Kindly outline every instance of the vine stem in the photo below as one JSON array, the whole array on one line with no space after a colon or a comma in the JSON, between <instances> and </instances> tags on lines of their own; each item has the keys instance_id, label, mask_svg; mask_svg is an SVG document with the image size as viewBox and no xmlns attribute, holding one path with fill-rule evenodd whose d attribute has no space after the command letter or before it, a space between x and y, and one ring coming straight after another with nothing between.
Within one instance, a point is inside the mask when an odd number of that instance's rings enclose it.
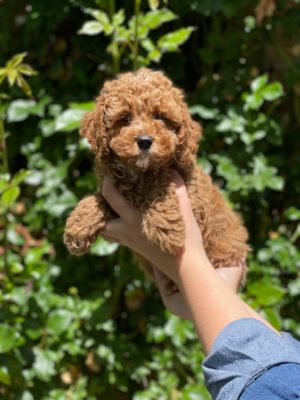
<instances>
[{"instance_id":1,"label":"vine stem","mask_svg":"<svg viewBox=\"0 0 300 400\"><path fill-rule=\"evenodd\" d=\"M120 51L118 45L119 44L116 44L116 48L117 49L113 50L112 55L113 71L115 75L119 73L120 71ZM113 16L114 16L116 11L115 0L109 0L108 12L109 14L111 24L113 20ZM112 46L115 41L115 31L112 36L111 44Z\"/></svg>"},{"instance_id":2,"label":"vine stem","mask_svg":"<svg viewBox=\"0 0 300 400\"><path fill-rule=\"evenodd\" d=\"M135 0L134 6L135 22L134 37L133 56L133 62L132 66L133 70L136 70L138 67L138 62L137 58L138 58L139 47L138 32L140 8L141 4L141 0Z\"/></svg>"},{"instance_id":3,"label":"vine stem","mask_svg":"<svg viewBox=\"0 0 300 400\"><path fill-rule=\"evenodd\" d=\"M0 139L1 159L2 163L1 168L1 173L6 174L9 172L8 161L7 150L5 138L5 133L4 122L1 116L0 117Z\"/></svg>"},{"instance_id":4,"label":"vine stem","mask_svg":"<svg viewBox=\"0 0 300 400\"><path fill-rule=\"evenodd\" d=\"M2 116L0 116L0 143L1 159L1 163L2 163L0 172L5 175L9 173L8 157L7 153L7 149L5 137L5 131L4 122ZM3 256L4 266L4 270L6 274L7 278L11 279L8 263L7 254L7 227L8 223L7 214L6 212L3 217L3 246L4 252Z\"/></svg>"}]
</instances>

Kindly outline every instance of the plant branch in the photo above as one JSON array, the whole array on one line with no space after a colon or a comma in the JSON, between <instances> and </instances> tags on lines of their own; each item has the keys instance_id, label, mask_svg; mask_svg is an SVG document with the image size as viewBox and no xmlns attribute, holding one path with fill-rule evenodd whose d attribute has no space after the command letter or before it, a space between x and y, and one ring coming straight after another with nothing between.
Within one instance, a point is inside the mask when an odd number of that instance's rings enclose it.
<instances>
[{"instance_id":1,"label":"plant branch","mask_svg":"<svg viewBox=\"0 0 300 400\"><path fill-rule=\"evenodd\" d=\"M7 153L7 149L5 137L5 131L4 122L2 118L2 116L0 116L0 140L1 162L1 170L0 172L5 175L9 173L8 157ZM6 274L7 278L11 279L8 263L7 254L8 247L7 240L7 228L8 224L7 213L4 213L3 218L3 248L4 252L3 256L4 266L4 270Z\"/></svg>"},{"instance_id":2,"label":"plant branch","mask_svg":"<svg viewBox=\"0 0 300 400\"><path fill-rule=\"evenodd\" d=\"M138 67L138 60L139 44L139 40L138 33L140 8L141 4L141 0L135 0L134 7L135 20L134 37L133 57L133 62L132 66L133 70L136 70Z\"/></svg>"}]
</instances>

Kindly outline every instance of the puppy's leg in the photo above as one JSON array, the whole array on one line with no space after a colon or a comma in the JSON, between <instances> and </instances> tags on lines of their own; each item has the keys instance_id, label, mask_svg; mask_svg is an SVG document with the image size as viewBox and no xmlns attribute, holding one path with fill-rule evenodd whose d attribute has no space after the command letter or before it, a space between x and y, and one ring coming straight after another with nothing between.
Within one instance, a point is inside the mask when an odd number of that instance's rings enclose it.
<instances>
[{"instance_id":1,"label":"puppy's leg","mask_svg":"<svg viewBox=\"0 0 300 400\"><path fill-rule=\"evenodd\" d=\"M153 200L148 203L149 204L143 211L142 229L144 233L150 241L159 246L162 251L172 254L178 254L178 253L184 244L184 224L181 216L179 204L176 194L174 184L170 183L163 188L161 193L157 193L153 196Z\"/></svg>"},{"instance_id":2,"label":"puppy's leg","mask_svg":"<svg viewBox=\"0 0 300 400\"><path fill-rule=\"evenodd\" d=\"M64 242L70 252L76 255L82 255L87 252L96 239L99 232L104 228L106 221L115 217L114 213L109 207L100 193L99 194L91 195L81 200L72 212L67 220L64 236Z\"/></svg>"},{"instance_id":3,"label":"puppy's leg","mask_svg":"<svg viewBox=\"0 0 300 400\"><path fill-rule=\"evenodd\" d=\"M228 205L220 193L216 186L212 184L210 177L198 168L195 172L193 177L188 183L187 187L194 215L202 232L204 248L211 262L215 268L222 267L230 267L241 266L246 271L245 262L249 247L247 244L247 232L240 218Z\"/></svg>"}]
</instances>

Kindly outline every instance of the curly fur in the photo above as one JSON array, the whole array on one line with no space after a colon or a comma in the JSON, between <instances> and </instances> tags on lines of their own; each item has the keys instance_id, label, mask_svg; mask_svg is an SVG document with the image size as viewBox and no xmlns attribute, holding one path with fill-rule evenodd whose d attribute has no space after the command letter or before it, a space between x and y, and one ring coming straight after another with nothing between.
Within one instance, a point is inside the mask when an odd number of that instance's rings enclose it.
<instances>
[{"instance_id":1,"label":"curly fur","mask_svg":"<svg viewBox=\"0 0 300 400\"><path fill-rule=\"evenodd\" d=\"M202 130L199 124L192 120L184 100L183 93L172 85L171 81L160 72L156 72L143 68L136 72L123 74L114 80L106 82L97 99L95 109L84 116L80 131L81 135L87 138L95 155L96 161L96 172L100 180L104 173L111 174L118 189L130 203L141 211L143 218L142 226L144 234L164 251L174 254L178 253L184 242L184 227L174 186L171 182L171 169L177 170L184 178L195 216L203 235L204 246L210 260L215 267L226 266L245 266L245 261L248 250L246 230L242 224L240 217L230 209L216 187L196 163L196 155ZM115 214L103 199L100 193L82 199L67 220L64 238L65 243L71 253L79 255L87 252L108 219L115 218ZM150 135L154 141L148 151L139 149L137 140L142 135ZM149 273L150 269L145 261L141 262Z\"/></svg>"}]
</instances>

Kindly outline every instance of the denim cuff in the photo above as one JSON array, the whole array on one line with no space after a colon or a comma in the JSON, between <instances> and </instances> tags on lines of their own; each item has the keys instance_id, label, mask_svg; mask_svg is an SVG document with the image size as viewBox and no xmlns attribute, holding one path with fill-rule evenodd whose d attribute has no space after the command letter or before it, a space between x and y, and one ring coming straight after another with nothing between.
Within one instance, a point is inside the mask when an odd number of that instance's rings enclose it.
<instances>
[{"instance_id":1,"label":"denim cuff","mask_svg":"<svg viewBox=\"0 0 300 400\"><path fill-rule=\"evenodd\" d=\"M251 318L244 318L234 321L225 327L215 341L210 353L203 362L203 368L205 383L214 400L236 400L247 386L260 375L273 366L284 363L293 363L300 364L300 343L294 339L287 333L277 334L258 320Z\"/></svg>"}]
</instances>

